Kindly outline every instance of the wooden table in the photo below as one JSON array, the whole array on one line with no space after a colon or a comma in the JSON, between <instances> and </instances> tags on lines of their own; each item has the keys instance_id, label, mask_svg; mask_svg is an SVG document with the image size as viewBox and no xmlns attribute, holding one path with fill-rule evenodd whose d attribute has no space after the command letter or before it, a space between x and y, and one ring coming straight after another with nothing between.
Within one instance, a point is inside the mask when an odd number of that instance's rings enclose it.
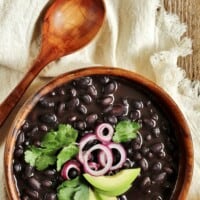
<instances>
[{"instance_id":1,"label":"wooden table","mask_svg":"<svg viewBox=\"0 0 200 200\"><path fill-rule=\"evenodd\" d=\"M186 71L189 78L193 80L200 80L200 0L164 0L166 10L170 12L175 13L180 17L181 21L182 22L186 23L188 27L188 30L185 35L193 39L193 54L184 58L180 58L178 62L179 66L183 67Z\"/></svg>"}]
</instances>

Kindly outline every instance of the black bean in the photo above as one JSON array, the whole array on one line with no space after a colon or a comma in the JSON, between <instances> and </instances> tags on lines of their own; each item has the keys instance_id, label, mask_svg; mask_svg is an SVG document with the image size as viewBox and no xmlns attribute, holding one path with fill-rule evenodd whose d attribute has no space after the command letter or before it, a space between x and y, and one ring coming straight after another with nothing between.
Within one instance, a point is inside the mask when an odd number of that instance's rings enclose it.
<instances>
[{"instance_id":1,"label":"black bean","mask_svg":"<svg viewBox=\"0 0 200 200\"><path fill-rule=\"evenodd\" d=\"M133 154L133 158L136 160L138 160L142 159L142 157L141 153L137 152L138 153Z\"/></svg>"},{"instance_id":2,"label":"black bean","mask_svg":"<svg viewBox=\"0 0 200 200\"><path fill-rule=\"evenodd\" d=\"M78 106L80 102L79 98L74 98L70 100L67 105L67 108L71 110Z\"/></svg>"},{"instance_id":3,"label":"black bean","mask_svg":"<svg viewBox=\"0 0 200 200\"><path fill-rule=\"evenodd\" d=\"M26 120L22 126L22 130L24 131L27 131L30 127L30 123L27 121Z\"/></svg>"},{"instance_id":4,"label":"black bean","mask_svg":"<svg viewBox=\"0 0 200 200\"><path fill-rule=\"evenodd\" d=\"M92 97L88 94L84 95L81 97L81 98L85 104L89 104L92 103Z\"/></svg>"},{"instance_id":5,"label":"black bean","mask_svg":"<svg viewBox=\"0 0 200 200\"><path fill-rule=\"evenodd\" d=\"M56 91L52 91L50 94L50 96L54 97L54 95L55 97L57 93L56 92Z\"/></svg>"},{"instance_id":6,"label":"black bean","mask_svg":"<svg viewBox=\"0 0 200 200\"><path fill-rule=\"evenodd\" d=\"M92 85L88 87L88 91L89 95L93 96L93 97L97 96L98 92L97 94L97 90L94 85Z\"/></svg>"},{"instance_id":7,"label":"black bean","mask_svg":"<svg viewBox=\"0 0 200 200\"><path fill-rule=\"evenodd\" d=\"M127 197L125 195L121 195L123 196L118 197L118 200L127 200Z\"/></svg>"},{"instance_id":8,"label":"black bean","mask_svg":"<svg viewBox=\"0 0 200 200\"><path fill-rule=\"evenodd\" d=\"M146 119L145 117L144 121L145 125L151 128L157 127L156 126L156 121L152 119Z\"/></svg>"},{"instance_id":9,"label":"black bean","mask_svg":"<svg viewBox=\"0 0 200 200\"><path fill-rule=\"evenodd\" d=\"M163 172L159 174L154 176L153 179L155 182L162 183L164 180L167 174L166 172Z\"/></svg>"},{"instance_id":10,"label":"black bean","mask_svg":"<svg viewBox=\"0 0 200 200\"><path fill-rule=\"evenodd\" d=\"M77 90L76 89L72 87L72 88L69 89L69 93L71 96L72 97L76 97L77 95Z\"/></svg>"},{"instance_id":11,"label":"black bean","mask_svg":"<svg viewBox=\"0 0 200 200\"><path fill-rule=\"evenodd\" d=\"M152 136L149 134L144 138L148 141L152 140Z\"/></svg>"},{"instance_id":12,"label":"black bean","mask_svg":"<svg viewBox=\"0 0 200 200\"><path fill-rule=\"evenodd\" d=\"M64 102L60 102L62 103L59 103L58 107L57 112L59 116L62 116L63 112L65 111L66 105Z\"/></svg>"},{"instance_id":13,"label":"black bean","mask_svg":"<svg viewBox=\"0 0 200 200\"><path fill-rule=\"evenodd\" d=\"M19 136L18 134L17 143L16 141L17 146L22 145L24 143L25 139L24 132L20 132Z\"/></svg>"},{"instance_id":14,"label":"black bean","mask_svg":"<svg viewBox=\"0 0 200 200\"><path fill-rule=\"evenodd\" d=\"M156 143L154 144L150 147L152 152L157 153L161 151L162 149L163 151L164 145L165 144L158 142L160 143Z\"/></svg>"},{"instance_id":15,"label":"black bean","mask_svg":"<svg viewBox=\"0 0 200 200\"><path fill-rule=\"evenodd\" d=\"M110 78L108 76L104 76L100 78L100 82L103 84L107 84L110 80Z\"/></svg>"},{"instance_id":16,"label":"black bean","mask_svg":"<svg viewBox=\"0 0 200 200\"><path fill-rule=\"evenodd\" d=\"M107 117L107 121L111 124L116 124L118 121L117 117L113 115Z\"/></svg>"},{"instance_id":17,"label":"black bean","mask_svg":"<svg viewBox=\"0 0 200 200\"><path fill-rule=\"evenodd\" d=\"M141 111L137 110L133 111L131 111L130 114L130 119L134 120L133 121L137 120L141 118Z\"/></svg>"},{"instance_id":18,"label":"black bean","mask_svg":"<svg viewBox=\"0 0 200 200\"><path fill-rule=\"evenodd\" d=\"M138 100L134 101L131 105L135 108L141 110L144 106L143 102L141 101L136 101Z\"/></svg>"},{"instance_id":19,"label":"black bean","mask_svg":"<svg viewBox=\"0 0 200 200\"><path fill-rule=\"evenodd\" d=\"M148 152L147 157L149 158L153 158L153 156L152 152Z\"/></svg>"},{"instance_id":20,"label":"black bean","mask_svg":"<svg viewBox=\"0 0 200 200\"><path fill-rule=\"evenodd\" d=\"M56 170L55 169L49 170L51 169L44 171L44 174L47 176L54 176L56 174Z\"/></svg>"},{"instance_id":21,"label":"black bean","mask_svg":"<svg viewBox=\"0 0 200 200\"><path fill-rule=\"evenodd\" d=\"M68 118L69 122L75 122L77 120L77 116L75 115L70 116Z\"/></svg>"},{"instance_id":22,"label":"black bean","mask_svg":"<svg viewBox=\"0 0 200 200\"><path fill-rule=\"evenodd\" d=\"M27 195L23 195L22 198L22 200L30 200L30 199Z\"/></svg>"},{"instance_id":23,"label":"black bean","mask_svg":"<svg viewBox=\"0 0 200 200\"><path fill-rule=\"evenodd\" d=\"M41 184L40 183L36 178L32 177L28 179L28 182L30 186L31 187L36 190L39 190L41 188Z\"/></svg>"},{"instance_id":24,"label":"black bean","mask_svg":"<svg viewBox=\"0 0 200 200\"><path fill-rule=\"evenodd\" d=\"M34 172L34 171L33 167L28 165L27 167L26 165L25 172L25 176L27 177L29 177L33 176Z\"/></svg>"},{"instance_id":25,"label":"black bean","mask_svg":"<svg viewBox=\"0 0 200 200\"><path fill-rule=\"evenodd\" d=\"M45 99L41 99L39 102L39 105L43 107L44 108L51 108L55 106L55 103L51 100L47 99L43 98Z\"/></svg>"},{"instance_id":26,"label":"black bean","mask_svg":"<svg viewBox=\"0 0 200 200\"><path fill-rule=\"evenodd\" d=\"M15 172L17 173L21 172L22 168L22 165L19 163L15 163L13 167Z\"/></svg>"},{"instance_id":27,"label":"black bean","mask_svg":"<svg viewBox=\"0 0 200 200\"><path fill-rule=\"evenodd\" d=\"M77 108L79 112L83 114L87 114L87 109L85 105L82 104L77 107Z\"/></svg>"},{"instance_id":28,"label":"black bean","mask_svg":"<svg viewBox=\"0 0 200 200\"><path fill-rule=\"evenodd\" d=\"M156 197L152 199L154 200L162 200L164 199L160 196L156 196Z\"/></svg>"},{"instance_id":29,"label":"black bean","mask_svg":"<svg viewBox=\"0 0 200 200\"><path fill-rule=\"evenodd\" d=\"M35 145L33 146L40 147L41 145L41 141L39 140L35 140L33 144Z\"/></svg>"},{"instance_id":30,"label":"black bean","mask_svg":"<svg viewBox=\"0 0 200 200\"><path fill-rule=\"evenodd\" d=\"M80 130L84 130L85 129L87 125L86 126L86 122L82 121L79 121L75 123L75 127Z\"/></svg>"},{"instance_id":31,"label":"black bean","mask_svg":"<svg viewBox=\"0 0 200 200\"><path fill-rule=\"evenodd\" d=\"M100 102L102 106L108 106L113 103L114 99L114 97L112 96L106 96L102 98L98 101Z\"/></svg>"},{"instance_id":32,"label":"black bean","mask_svg":"<svg viewBox=\"0 0 200 200\"><path fill-rule=\"evenodd\" d=\"M114 81L110 82L104 87L104 94L110 94L114 93L117 89L118 86L116 82Z\"/></svg>"},{"instance_id":33,"label":"black bean","mask_svg":"<svg viewBox=\"0 0 200 200\"><path fill-rule=\"evenodd\" d=\"M47 132L48 131L48 127L44 124L42 124L41 126L40 124L39 130L44 131L42 132Z\"/></svg>"},{"instance_id":34,"label":"black bean","mask_svg":"<svg viewBox=\"0 0 200 200\"><path fill-rule=\"evenodd\" d=\"M53 124L57 122L57 118L55 114L51 113L48 113L41 115L40 118L41 121L48 124Z\"/></svg>"},{"instance_id":35,"label":"black bean","mask_svg":"<svg viewBox=\"0 0 200 200\"><path fill-rule=\"evenodd\" d=\"M19 148L15 150L14 155L18 158L22 156L24 152L25 151L21 148Z\"/></svg>"},{"instance_id":36,"label":"black bean","mask_svg":"<svg viewBox=\"0 0 200 200\"><path fill-rule=\"evenodd\" d=\"M148 177L144 177L141 181L141 186L142 188L147 187L149 187L151 185L151 181L150 177L146 176Z\"/></svg>"},{"instance_id":37,"label":"black bean","mask_svg":"<svg viewBox=\"0 0 200 200\"><path fill-rule=\"evenodd\" d=\"M103 113L107 113L111 111L113 107L114 106L111 105L107 106L107 107L103 109Z\"/></svg>"},{"instance_id":38,"label":"black bean","mask_svg":"<svg viewBox=\"0 0 200 200\"><path fill-rule=\"evenodd\" d=\"M167 174L173 174L173 170L174 171L171 167L166 167L166 166L163 168L166 173L167 171Z\"/></svg>"},{"instance_id":39,"label":"black bean","mask_svg":"<svg viewBox=\"0 0 200 200\"><path fill-rule=\"evenodd\" d=\"M153 131L154 136L158 138L160 135L160 130L157 126L157 128L154 128Z\"/></svg>"},{"instance_id":40,"label":"black bean","mask_svg":"<svg viewBox=\"0 0 200 200\"><path fill-rule=\"evenodd\" d=\"M48 193L47 195L46 193L44 200L56 200L57 199L57 195L54 193Z\"/></svg>"},{"instance_id":41,"label":"black bean","mask_svg":"<svg viewBox=\"0 0 200 200\"><path fill-rule=\"evenodd\" d=\"M96 122L95 121L98 119L98 115L93 113L89 115L88 115L86 119L86 121L88 124L92 124Z\"/></svg>"},{"instance_id":42,"label":"black bean","mask_svg":"<svg viewBox=\"0 0 200 200\"><path fill-rule=\"evenodd\" d=\"M51 187L53 183L51 182L53 181L48 180L44 180L43 182L42 180L42 185L46 187Z\"/></svg>"},{"instance_id":43,"label":"black bean","mask_svg":"<svg viewBox=\"0 0 200 200\"><path fill-rule=\"evenodd\" d=\"M141 167L143 171L144 171L148 170L149 166L149 165L146 159L144 158L142 158L139 162L139 164Z\"/></svg>"},{"instance_id":44,"label":"black bean","mask_svg":"<svg viewBox=\"0 0 200 200\"><path fill-rule=\"evenodd\" d=\"M26 189L25 193L29 196L34 199L39 199L39 193L38 192L31 189Z\"/></svg>"},{"instance_id":45,"label":"black bean","mask_svg":"<svg viewBox=\"0 0 200 200\"><path fill-rule=\"evenodd\" d=\"M124 168L128 169L133 167L134 166L134 162L127 158L123 166Z\"/></svg>"},{"instance_id":46,"label":"black bean","mask_svg":"<svg viewBox=\"0 0 200 200\"><path fill-rule=\"evenodd\" d=\"M148 154L150 150L148 147L143 146L140 151L141 151L141 152L144 156Z\"/></svg>"},{"instance_id":47,"label":"black bean","mask_svg":"<svg viewBox=\"0 0 200 200\"><path fill-rule=\"evenodd\" d=\"M57 91L58 94L62 96L64 96L66 93L64 88L58 88Z\"/></svg>"},{"instance_id":48,"label":"black bean","mask_svg":"<svg viewBox=\"0 0 200 200\"><path fill-rule=\"evenodd\" d=\"M112 115L117 116L122 116L127 114L128 112L128 107L121 104L116 104L115 106L114 104L111 112Z\"/></svg>"},{"instance_id":49,"label":"black bean","mask_svg":"<svg viewBox=\"0 0 200 200\"><path fill-rule=\"evenodd\" d=\"M164 158L166 157L166 154L164 150L161 150L158 155L159 155L159 157L163 159Z\"/></svg>"},{"instance_id":50,"label":"black bean","mask_svg":"<svg viewBox=\"0 0 200 200\"><path fill-rule=\"evenodd\" d=\"M92 84L92 78L90 77L82 77L84 78L80 78L77 82L77 85L81 87L86 87Z\"/></svg>"},{"instance_id":51,"label":"black bean","mask_svg":"<svg viewBox=\"0 0 200 200\"><path fill-rule=\"evenodd\" d=\"M156 171L160 171L162 168L162 163L160 162L155 163L152 167L152 170Z\"/></svg>"},{"instance_id":52,"label":"black bean","mask_svg":"<svg viewBox=\"0 0 200 200\"><path fill-rule=\"evenodd\" d=\"M152 116L153 119L157 121L159 118L159 117L155 112Z\"/></svg>"}]
</instances>

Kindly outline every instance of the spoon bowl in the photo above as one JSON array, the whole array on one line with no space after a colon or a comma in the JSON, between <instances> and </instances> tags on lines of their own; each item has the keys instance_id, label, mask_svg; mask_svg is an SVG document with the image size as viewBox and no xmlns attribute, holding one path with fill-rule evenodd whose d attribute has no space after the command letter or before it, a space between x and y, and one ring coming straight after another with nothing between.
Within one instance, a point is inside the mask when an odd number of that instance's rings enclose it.
<instances>
[{"instance_id":1,"label":"spoon bowl","mask_svg":"<svg viewBox=\"0 0 200 200\"><path fill-rule=\"evenodd\" d=\"M28 71L24 77L20 82L9 95L0 106L0 127L9 115L9 114L16 105L28 87L34 79L45 66L52 61L69 54L81 48L90 42L95 36L99 30L103 23L105 15L105 9L104 5L103 0L55 0L48 10L44 18L44 22L42 28L42 36L40 52L37 58Z\"/></svg>"}]
</instances>

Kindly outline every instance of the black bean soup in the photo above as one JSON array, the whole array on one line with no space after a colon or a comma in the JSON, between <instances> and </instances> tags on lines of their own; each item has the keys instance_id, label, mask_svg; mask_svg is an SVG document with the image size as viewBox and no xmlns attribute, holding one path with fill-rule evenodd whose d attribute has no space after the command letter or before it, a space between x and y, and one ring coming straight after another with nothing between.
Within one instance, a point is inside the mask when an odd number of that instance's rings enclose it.
<instances>
[{"instance_id":1,"label":"black bean soup","mask_svg":"<svg viewBox=\"0 0 200 200\"><path fill-rule=\"evenodd\" d=\"M41 139L49 130L57 128L59 123L66 123L70 124L79 131L80 138L84 135L93 131L99 123L106 122L115 126L119 121L128 119L139 123L141 127L136 139L122 144L126 150L128 159L125 163L123 168L132 168L141 167L141 175L134 181L131 189L122 196L118 197L119 200L130 200L134 199L139 200L166 200L170 199L177 178L179 157L178 152L178 147L173 129L173 124L168 118L164 111L155 98L141 87L131 82L120 77L97 75L98 76L83 77L57 88L42 98L30 113L21 128L17 141L15 149L13 167L17 185L21 199L26 200L32 199L49 200L57 199L56 192L56 188L62 181L60 174L56 171L56 167L51 167L44 171L38 171L24 161L24 152L29 145L40 146Z\"/></svg>"}]
</instances>

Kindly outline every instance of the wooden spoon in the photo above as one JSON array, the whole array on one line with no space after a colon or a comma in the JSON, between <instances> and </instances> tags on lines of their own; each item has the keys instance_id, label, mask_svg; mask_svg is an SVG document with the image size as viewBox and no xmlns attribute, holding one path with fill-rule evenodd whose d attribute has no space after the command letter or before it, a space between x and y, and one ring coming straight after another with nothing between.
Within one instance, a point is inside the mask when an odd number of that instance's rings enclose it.
<instances>
[{"instance_id":1,"label":"wooden spoon","mask_svg":"<svg viewBox=\"0 0 200 200\"><path fill-rule=\"evenodd\" d=\"M0 127L16 105L28 87L34 79L45 66L52 61L69 54L79 49L88 43L96 35L100 28L103 22L105 14L105 9L104 5L103 0L55 0L54 2L48 10L45 16L44 21L42 28L42 36L41 49L39 54L35 62L21 81L14 89L10 94L0 106Z\"/></svg>"}]
</instances>

